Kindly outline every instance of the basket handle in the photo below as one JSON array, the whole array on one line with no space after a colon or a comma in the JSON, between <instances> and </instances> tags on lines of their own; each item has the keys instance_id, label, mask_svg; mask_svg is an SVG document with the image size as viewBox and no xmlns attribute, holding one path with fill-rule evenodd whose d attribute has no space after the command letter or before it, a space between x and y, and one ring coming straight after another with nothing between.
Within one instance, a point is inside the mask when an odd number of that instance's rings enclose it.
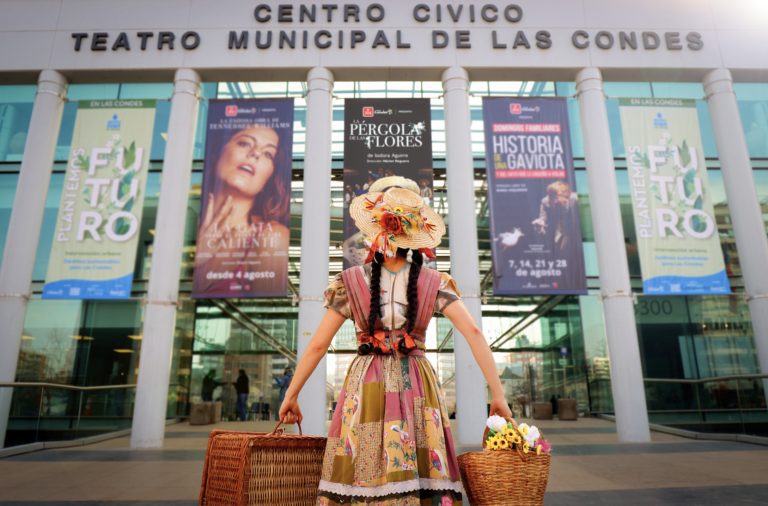
<instances>
[{"instance_id":1,"label":"basket handle","mask_svg":"<svg viewBox=\"0 0 768 506\"><path fill-rule=\"evenodd\" d=\"M284 422L281 418L278 422L273 430L270 434L271 435L282 435L284 431L284 427L280 427ZM303 434L300 422L297 420L296 424L298 425L299 433L299 435L303 435Z\"/></svg>"},{"instance_id":2,"label":"basket handle","mask_svg":"<svg viewBox=\"0 0 768 506\"><path fill-rule=\"evenodd\" d=\"M527 455L525 455L522 449L521 445L517 445L515 449L516 452L523 462L527 461ZM491 430L486 426L482 438L482 448L485 449L486 447L486 440L488 433ZM508 417L504 416L505 420L512 423L515 428L517 428L517 424L513 418Z\"/></svg>"}]
</instances>

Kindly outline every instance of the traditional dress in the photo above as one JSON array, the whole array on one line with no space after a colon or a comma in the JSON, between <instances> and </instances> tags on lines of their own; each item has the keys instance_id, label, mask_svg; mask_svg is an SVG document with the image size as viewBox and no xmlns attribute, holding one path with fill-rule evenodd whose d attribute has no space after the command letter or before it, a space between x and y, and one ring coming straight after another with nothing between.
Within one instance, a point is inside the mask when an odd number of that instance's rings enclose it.
<instances>
[{"instance_id":1,"label":"traditional dress","mask_svg":"<svg viewBox=\"0 0 768 506\"><path fill-rule=\"evenodd\" d=\"M381 268L381 317L377 325L374 339L389 353L358 354L350 365L337 404L329 431L317 501L316 505L416 506L461 504L463 491L445 402L435 371L424 355L424 333L433 313L440 313L451 303L460 299L454 280L448 275L423 267L418 280L419 305L412 335L416 347L406 354L397 351L396 341L403 336L407 321L407 287L410 263L406 265L398 273ZM349 269L338 275L325 292L325 306L355 321L358 340L369 335L367 321L370 304L370 265Z\"/></svg>"}]
</instances>

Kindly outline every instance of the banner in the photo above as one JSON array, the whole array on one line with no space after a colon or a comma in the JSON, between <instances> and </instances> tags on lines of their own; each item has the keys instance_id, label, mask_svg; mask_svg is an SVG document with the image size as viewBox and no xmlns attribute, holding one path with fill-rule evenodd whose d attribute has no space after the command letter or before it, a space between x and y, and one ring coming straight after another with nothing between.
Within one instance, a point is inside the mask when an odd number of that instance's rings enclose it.
<instances>
[{"instance_id":1,"label":"banner","mask_svg":"<svg viewBox=\"0 0 768 506\"><path fill-rule=\"evenodd\" d=\"M425 203L433 207L433 182L430 107L429 99L385 99L345 99L344 173L344 238L343 245L344 267L362 265L368 253L362 235L357 229L347 210L353 197L366 193L370 184L381 177L397 175L414 180L419 186L421 195Z\"/></svg>"},{"instance_id":2,"label":"banner","mask_svg":"<svg viewBox=\"0 0 768 506\"><path fill-rule=\"evenodd\" d=\"M628 174L643 282L643 289L645 294L718 294L731 293L724 265L711 198L708 191L707 176L696 108L694 100L640 98L618 100L627 158Z\"/></svg>"},{"instance_id":3,"label":"banner","mask_svg":"<svg viewBox=\"0 0 768 506\"><path fill-rule=\"evenodd\" d=\"M79 102L71 146L71 152L66 170L52 248L42 298L81 299L124 299L130 296L134 270L137 242L139 235L155 112L155 100L98 100Z\"/></svg>"},{"instance_id":4,"label":"banner","mask_svg":"<svg viewBox=\"0 0 768 506\"><path fill-rule=\"evenodd\" d=\"M209 105L200 217L198 228L192 297L197 298L241 298L271 296L285 296L287 292L292 147L294 99L249 99L245 100L210 100Z\"/></svg>"},{"instance_id":5,"label":"banner","mask_svg":"<svg viewBox=\"0 0 768 506\"><path fill-rule=\"evenodd\" d=\"M504 295L543 294L582 294L587 293L582 246L578 196L576 189L566 103L564 99L506 98L484 98L483 105L491 237L494 275L494 293Z\"/></svg>"}]
</instances>

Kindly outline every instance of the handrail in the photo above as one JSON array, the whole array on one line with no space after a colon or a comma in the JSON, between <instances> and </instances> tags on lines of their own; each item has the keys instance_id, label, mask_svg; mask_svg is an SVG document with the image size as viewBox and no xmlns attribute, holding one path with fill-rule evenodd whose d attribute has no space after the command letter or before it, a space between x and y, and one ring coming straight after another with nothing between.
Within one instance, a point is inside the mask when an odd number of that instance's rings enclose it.
<instances>
[{"instance_id":1,"label":"handrail","mask_svg":"<svg viewBox=\"0 0 768 506\"><path fill-rule=\"evenodd\" d=\"M135 388L137 384L113 385L87 386L78 386L45 382L0 382L0 388L5 387L41 387L58 388L79 391L91 391Z\"/></svg>"},{"instance_id":2,"label":"handrail","mask_svg":"<svg viewBox=\"0 0 768 506\"><path fill-rule=\"evenodd\" d=\"M38 441L40 436L41 424L43 418L51 418L50 415L44 415L44 402L46 398L46 391L57 390L65 390L77 392L76 416L65 416L64 418L69 420L70 428L76 433L80 431L80 424L83 417L83 403L86 393L108 391L136 389L137 384L109 385L87 386L79 386L47 382L0 382L0 388L34 388L39 389L40 397L37 403L37 421L35 427L35 441ZM130 418L130 414L122 418Z\"/></svg>"},{"instance_id":3,"label":"handrail","mask_svg":"<svg viewBox=\"0 0 768 506\"><path fill-rule=\"evenodd\" d=\"M644 378L644 382L659 383L671 383L694 384L698 384L716 381L727 381L749 379L768 379L768 374L744 374L742 375L730 375L713 377L696 379L688 379L682 378L678 379L670 378Z\"/></svg>"},{"instance_id":4,"label":"handrail","mask_svg":"<svg viewBox=\"0 0 768 506\"><path fill-rule=\"evenodd\" d=\"M761 412L767 409L762 407L756 409L743 406L742 401L742 388L741 381L748 380L762 380L764 396L768 374L742 374L738 375L728 375L694 379L654 378L644 378L644 383L694 385L695 409L648 409L649 414L674 413L698 413L702 423L713 423L717 420L707 420L707 414L726 413L738 413L738 423L741 427L741 433L746 434L746 425L744 417L744 412ZM703 406L700 391L704 384L729 382L735 381L736 408L708 408Z\"/></svg>"}]
</instances>

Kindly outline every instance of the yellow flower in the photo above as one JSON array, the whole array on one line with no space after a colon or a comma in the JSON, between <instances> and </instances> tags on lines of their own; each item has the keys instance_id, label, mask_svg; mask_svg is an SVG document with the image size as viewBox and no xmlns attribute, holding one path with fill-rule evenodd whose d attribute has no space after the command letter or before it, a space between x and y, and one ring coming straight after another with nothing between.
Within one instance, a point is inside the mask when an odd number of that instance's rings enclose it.
<instances>
[{"instance_id":1,"label":"yellow flower","mask_svg":"<svg viewBox=\"0 0 768 506\"><path fill-rule=\"evenodd\" d=\"M512 433L505 435L505 440L510 444L514 443L515 441L515 435Z\"/></svg>"},{"instance_id":2,"label":"yellow flower","mask_svg":"<svg viewBox=\"0 0 768 506\"><path fill-rule=\"evenodd\" d=\"M525 442L523 445L523 451L525 454L529 453L530 449L530 446L528 442Z\"/></svg>"},{"instance_id":3,"label":"yellow flower","mask_svg":"<svg viewBox=\"0 0 768 506\"><path fill-rule=\"evenodd\" d=\"M401 207L394 207L393 210L394 212L399 213L403 213L403 208Z\"/></svg>"},{"instance_id":4,"label":"yellow flower","mask_svg":"<svg viewBox=\"0 0 768 506\"><path fill-rule=\"evenodd\" d=\"M536 448L536 454L539 455L541 454L541 445L538 445Z\"/></svg>"},{"instance_id":5,"label":"yellow flower","mask_svg":"<svg viewBox=\"0 0 768 506\"><path fill-rule=\"evenodd\" d=\"M509 448L509 444L507 440L505 439L501 439L500 442L500 446L499 444L500 449L505 449Z\"/></svg>"},{"instance_id":6,"label":"yellow flower","mask_svg":"<svg viewBox=\"0 0 768 506\"><path fill-rule=\"evenodd\" d=\"M492 438L487 445L491 450L498 450L500 446L500 443L498 439Z\"/></svg>"},{"instance_id":7,"label":"yellow flower","mask_svg":"<svg viewBox=\"0 0 768 506\"><path fill-rule=\"evenodd\" d=\"M521 435L516 433L514 436L514 442L515 444L519 444L522 442L522 438Z\"/></svg>"},{"instance_id":8,"label":"yellow flower","mask_svg":"<svg viewBox=\"0 0 768 506\"><path fill-rule=\"evenodd\" d=\"M509 425L507 427L506 425L502 431L502 434L506 436L515 433L515 429Z\"/></svg>"}]
</instances>

